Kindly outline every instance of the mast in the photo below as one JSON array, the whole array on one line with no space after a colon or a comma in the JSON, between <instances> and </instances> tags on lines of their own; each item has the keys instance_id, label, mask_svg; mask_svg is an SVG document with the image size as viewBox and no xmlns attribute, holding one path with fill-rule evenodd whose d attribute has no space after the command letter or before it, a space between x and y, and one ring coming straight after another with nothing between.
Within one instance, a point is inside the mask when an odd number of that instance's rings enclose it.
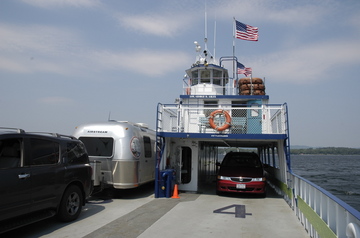
<instances>
[{"instance_id":1,"label":"mast","mask_svg":"<svg viewBox=\"0 0 360 238\"><path fill-rule=\"evenodd\" d=\"M205 19L204 18L205 22L205 39L204 37L205 49L203 49L207 52L208 51L207 46L207 11L206 0L205 3L205 17L204 15Z\"/></svg>"},{"instance_id":2,"label":"mast","mask_svg":"<svg viewBox=\"0 0 360 238\"><path fill-rule=\"evenodd\" d=\"M235 72L237 65L236 67L235 56L235 41L236 27L235 16L233 19L233 80L237 80L235 78Z\"/></svg>"},{"instance_id":3,"label":"mast","mask_svg":"<svg viewBox=\"0 0 360 238\"><path fill-rule=\"evenodd\" d=\"M214 48L213 53L214 51L213 55L214 53L213 57L215 61L216 57L216 23L217 17L215 12L215 16L214 29Z\"/></svg>"}]
</instances>

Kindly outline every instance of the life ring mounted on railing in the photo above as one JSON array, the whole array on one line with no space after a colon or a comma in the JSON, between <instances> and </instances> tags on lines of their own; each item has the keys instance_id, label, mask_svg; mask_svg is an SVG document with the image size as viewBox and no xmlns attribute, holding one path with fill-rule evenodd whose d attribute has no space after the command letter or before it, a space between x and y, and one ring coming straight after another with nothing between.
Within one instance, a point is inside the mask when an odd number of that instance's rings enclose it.
<instances>
[{"instance_id":1,"label":"life ring mounted on railing","mask_svg":"<svg viewBox=\"0 0 360 238\"><path fill-rule=\"evenodd\" d=\"M212 128L218 131L222 131L228 129L230 127L231 121L231 117L227 111L220 109L212 112L209 117L209 123ZM219 114L224 116L225 118L225 122L222 126L218 125L215 124L214 120L215 116L219 115Z\"/></svg>"}]
</instances>

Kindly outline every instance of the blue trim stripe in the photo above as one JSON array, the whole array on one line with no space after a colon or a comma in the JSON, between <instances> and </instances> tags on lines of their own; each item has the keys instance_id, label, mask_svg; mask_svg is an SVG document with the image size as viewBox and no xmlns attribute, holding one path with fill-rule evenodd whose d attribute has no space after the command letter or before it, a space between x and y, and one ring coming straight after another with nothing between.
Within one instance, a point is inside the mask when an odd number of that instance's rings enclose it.
<instances>
[{"instance_id":1,"label":"blue trim stripe","mask_svg":"<svg viewBox=\"0 0 360 238\"><path fill-rule=\"evenodd\" d=\"M267 95L180 95L180 98L197 99L223 99L221 98L230 99L252 99L252 100L256 99L261 100L265 99L269 99L269 96Z\"/></svg>"},{"instance_id":2,"label":"blue trim stripe","mask_svg":"<svg viewBox=\"0 0 360 238\"><path fill-rule=\"evenodd\" d=\"M283 140L287 138L287 134L221 134L199 133L186 133L166 132L157 132L157 136L165 137L180 138L189 138L210 139L248 139L267 140Z\"/></svg>"}]
</instances>

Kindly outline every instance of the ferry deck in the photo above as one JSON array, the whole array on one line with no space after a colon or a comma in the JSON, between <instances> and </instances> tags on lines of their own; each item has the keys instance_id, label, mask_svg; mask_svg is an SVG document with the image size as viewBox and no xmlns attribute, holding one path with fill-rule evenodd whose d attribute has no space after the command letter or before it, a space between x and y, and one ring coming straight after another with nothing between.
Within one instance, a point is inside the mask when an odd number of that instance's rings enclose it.
<instances>
[{"instance_id":1,"label":"ferry deck","mask_svg":"<svg viewBox=\"0 0 360 238\"><path fill-rule=\"evenodd\" d=\"M88 202L77 220L71 223L60 223L53 219L46 220L5 233L1 237L33 238L37 237L48 238L61 238L65 237L80 238L87 238L104 237L113 238L124 237L129 238L144 237L148 238L157 237L207 237L211 238L226 237L235 237L262 238L271 237L286 238L290 237L299 238L309 237L306 231L283 198L270 188L266 198L261 198L254 196L216 196L214 189L203 187L199 193L187 192L181 192L178 199L164 198L154 198L154 189L152 183L135 190L122 190L120 194L109 196L103 193L92 197Z\"/></svg>"}]
</instances>

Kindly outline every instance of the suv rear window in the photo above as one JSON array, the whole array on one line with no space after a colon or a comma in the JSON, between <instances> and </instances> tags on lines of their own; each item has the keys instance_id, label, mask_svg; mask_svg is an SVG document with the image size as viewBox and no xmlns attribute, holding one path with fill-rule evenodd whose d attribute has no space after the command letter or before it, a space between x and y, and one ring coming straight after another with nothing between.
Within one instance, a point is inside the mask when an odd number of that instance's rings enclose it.
<instances>
[{"instance_id":1,"label":"suv rear window","mask_svg":"<svg viewBox=\"0 0 360 238\"><path fill-rule=\"evenodd\" d=\"M81 137L79 138L85 145L89 156L112 156L113 152L113 146L114 142L113 138L107 137Z\"/></svg>"},{"instance_id":2,"label":"suv rear window","mask_svg":"<svg viewBox=\"0 0 360 238\"><path fill-rule=\"evenodd\" d=\"M4 139L0 140L0 169L14 168L20 166L21 154L21 140L16 138L11 138L13 139Z\"/></svg>"},{"instance_id":3,"label":"suv rear window","mask_svg":"<svg viewBox=\"0 0 360 238\"><path fill-rule=\"evenodd\" d=\"M31 148L31 160L30 164L33 165L43 165L56 164L59 162L60 148L58 143L50 140L39 139L35 138L31 138L30 140Z\"/></svg>"},{"instance_id":4,"label":"suv rear window","mask_svg":"<svg viewBox=\"0 0 360 238\"><path fill-rule=\"evenodd\" d=\"M86 150L83 144L82 143L70 142L68 143L67 144L67 151L68 163L71 164L80 164L89 163L88 158L86 154Z\"/></svg>"}]
</instances>

